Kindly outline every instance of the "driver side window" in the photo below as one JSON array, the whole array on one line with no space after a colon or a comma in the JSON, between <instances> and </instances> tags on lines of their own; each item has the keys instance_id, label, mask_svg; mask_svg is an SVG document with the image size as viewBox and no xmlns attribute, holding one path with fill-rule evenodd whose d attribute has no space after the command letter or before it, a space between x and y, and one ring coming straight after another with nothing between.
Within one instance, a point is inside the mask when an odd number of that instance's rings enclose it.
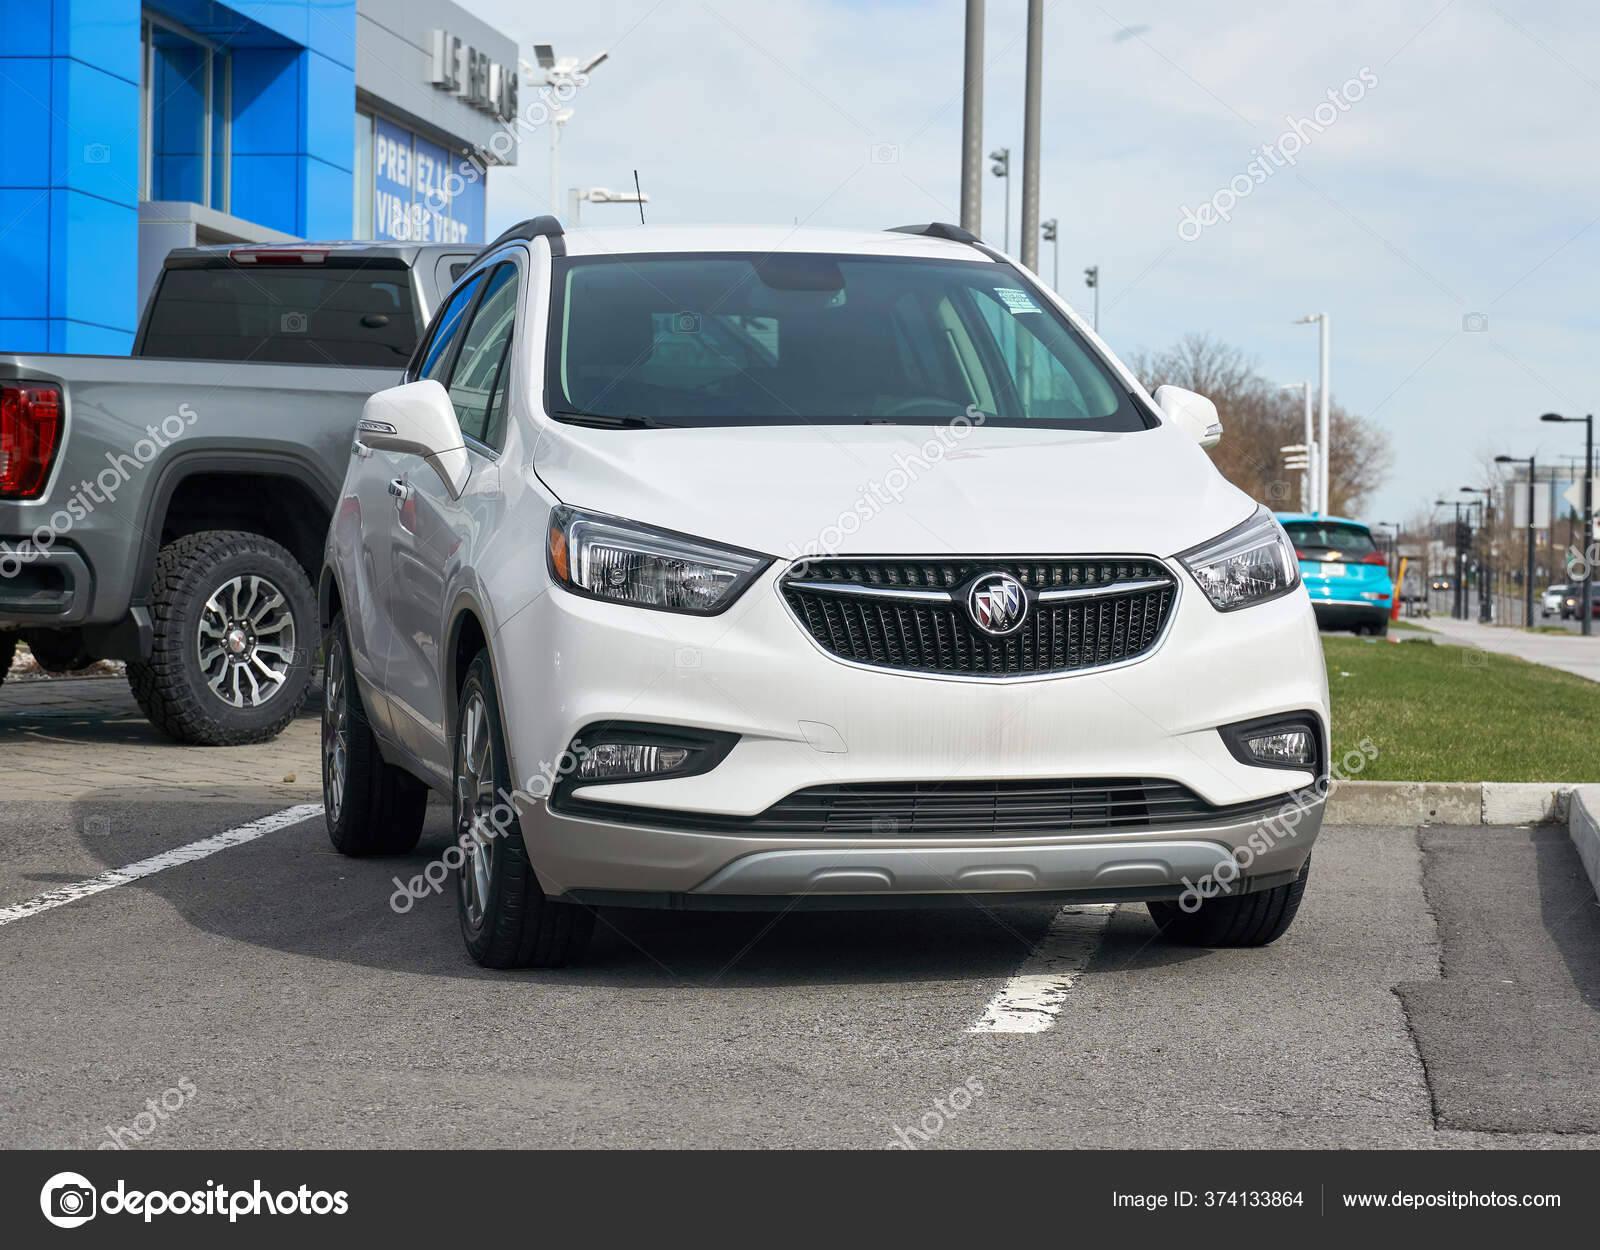
<instances>
[{"instance_id":1,"label":"driver side window","mask_svg":"<svg viewBox=\"0 0 1600 1250\"><path fill-rule=\"evenodd\" d=\"M433 379L443 382L448 376L467 313L481 283L483 275L479 274L456 291L437 318L412 380Z\"/></svg>"}]
</instances>

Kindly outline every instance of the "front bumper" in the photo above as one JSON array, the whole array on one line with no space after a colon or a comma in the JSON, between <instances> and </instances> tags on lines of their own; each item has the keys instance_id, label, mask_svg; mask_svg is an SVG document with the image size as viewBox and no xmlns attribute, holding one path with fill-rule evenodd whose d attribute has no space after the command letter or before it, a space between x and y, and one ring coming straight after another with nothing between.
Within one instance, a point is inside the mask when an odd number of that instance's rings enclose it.
<instances>
[{"instance_id":1,"label":"front bumper","mask_svg":"<svg viewBox=\"0 0 1600 1250\"><path fill-rule=\"evenodd\" d=\"M971 895L1167 898L1248 846L1251 864L1236 888L1254 888L1300 869L1321 824L1320 800L1298 810L1287 837L1274 815L1289 793L1313 785L1313 773L1241 764L1222 741L1218 726L1291 712L1311 711L1327 739L1327 687L1316 623L1303 591L1239 612L1218 614L1190 581L1183 586L1166 637L1152 653L1118 668L1022 680L932 678L854 667L824 654L784 607L772 569L726 613L708 619L645 611L549 590L505 622L492 641L524 844L546 891L570 898L646 897L658 905L737 905L737 900L800 897L866 905L874 901ZM1215 807L1250 805L1250 817L1039 835L879 837L742 835L736 823L807 787L876 782L1037 779L1144 777L1177 781ZM674 779L578 786L573 799L620 806L613 820L587 807L582 818L551 810L547 797L559 779L561 757L580 729L611 720L694 727L739 735L729 756L708 773ZM679 812L671 830L639 823L628 807ZM717 831L694 829L693 815L704 814Z\"/></svg>"}]
</instances>

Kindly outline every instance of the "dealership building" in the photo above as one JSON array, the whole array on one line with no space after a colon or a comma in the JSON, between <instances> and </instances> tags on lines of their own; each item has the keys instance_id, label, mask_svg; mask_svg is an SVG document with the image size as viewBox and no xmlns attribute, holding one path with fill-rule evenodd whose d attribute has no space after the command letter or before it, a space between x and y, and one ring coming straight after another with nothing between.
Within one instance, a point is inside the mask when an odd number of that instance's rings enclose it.
<instances>
[{"instance_id":1,"label":"dealership building","mask_svg":"<svg viewBox=\"0 0 1600 1250\"><path fill-rule=\"evenodd\" d=\"M447 0L235 0L237 7L201 0L0 0L0 352L122 353L130 349L143 300L170 248L197 244L362 238L456 242L484 241L486 183L496 165L516 162L516 145L506 138L518 110L516 42Z\"/></svg>"}]
</instances>

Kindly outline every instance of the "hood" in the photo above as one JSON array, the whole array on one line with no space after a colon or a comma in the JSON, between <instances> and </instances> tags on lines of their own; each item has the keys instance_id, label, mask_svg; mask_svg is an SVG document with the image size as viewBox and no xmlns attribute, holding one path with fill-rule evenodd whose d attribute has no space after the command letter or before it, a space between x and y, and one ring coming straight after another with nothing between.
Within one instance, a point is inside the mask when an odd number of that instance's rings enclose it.
<instances>
[{"instance_id":1,"label":"hood","mask_svg":"<svg viewBox=\"0 0 1600 1250\"><path fill-rule=\"evenodd\" d=\"M1131 433L1000 428L826 425L604 430L551 423L534 450L532 469L561 502L785 558L822 552L864 555L1139 553L1167 557L1215 536L1251 516L1256 503L1225 480L1193 441L1168 425Z\"/></svg>"}]
</instances>

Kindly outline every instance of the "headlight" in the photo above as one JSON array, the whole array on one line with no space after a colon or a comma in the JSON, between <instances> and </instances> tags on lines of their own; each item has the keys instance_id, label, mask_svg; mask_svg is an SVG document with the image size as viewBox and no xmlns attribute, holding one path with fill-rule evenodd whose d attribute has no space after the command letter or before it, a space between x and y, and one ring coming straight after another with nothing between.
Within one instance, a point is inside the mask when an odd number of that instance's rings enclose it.
<instances>
[{"instance_id":1,"label":"headlight","mask_svg":"<svg viewBox=\"0 0 1600 1250\"><path fill-rule=\"evenodd\" d=\"M1231 611L1275 598L1292 591L1300 582L1299 565L1291 541L1272 513L1263 507L1247 521L1212 540L1178 556L1218 611Z\"/></svg>"},{"instance_id":2,"label":"headlight","mask_svg":"<svg viewBox=\"0 0 1600 1250\"><path fill-rule=\"evenodd\" d=\"M551 514L548 541L549 568L553 578L566 589L592 597L661 610L702 615L714 615L729 606L770 562L770 557L747 551L729 548L612 517L557 506Z\"/></svg>"}]
</instances>

